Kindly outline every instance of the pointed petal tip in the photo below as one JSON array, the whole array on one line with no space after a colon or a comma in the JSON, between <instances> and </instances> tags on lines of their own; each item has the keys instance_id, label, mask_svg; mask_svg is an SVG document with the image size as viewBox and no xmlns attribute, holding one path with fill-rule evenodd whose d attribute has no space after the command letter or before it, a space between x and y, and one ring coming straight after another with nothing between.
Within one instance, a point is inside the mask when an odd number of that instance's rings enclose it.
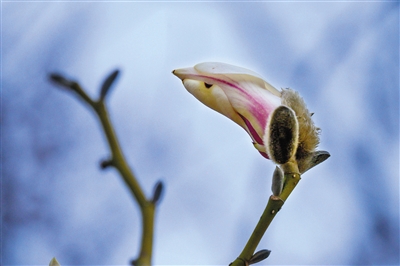
<instances>
[{"instance_id":1,"label":"pointed petal tip","mask_svg":"<svg viewBox=\"0 0 400 266\"><path fill-rule=\"evenodd\" d=\"M174 69L172 72L172 74L176 76L182 80L187 78L189 74L193 74L191 70L191 68L181 68L179 69Z\"/></svg>"},{"instance_id":2,"label":"pointed petal tip","mask_svg":"<svg viewBox=\"0 0 400 266\"><path fill-rule=\"evenodd\" d=\"M176 70L175 68L172 72L172 74L178 77L180 77L176 74L178 74L177 68Z\"/></svg>"}]
</instances>

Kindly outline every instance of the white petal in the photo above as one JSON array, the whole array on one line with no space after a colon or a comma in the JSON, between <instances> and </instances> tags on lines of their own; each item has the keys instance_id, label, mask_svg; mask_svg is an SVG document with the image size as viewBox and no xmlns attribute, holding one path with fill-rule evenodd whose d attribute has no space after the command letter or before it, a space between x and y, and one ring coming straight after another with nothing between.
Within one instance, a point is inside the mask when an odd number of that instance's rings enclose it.
<instances>
[{"instance_id":1,"label":"white petal","mask_svg":"<svg viewBox=\"0 0 400 266\"><path fill-rule=\"evenodd\" d=\"M202 73L212 75L214 74L219 75L224 75L231 78L235 80L250 81L255 83L259 86L269 91L273 94L280 97L281 93L277 89L267 82L263 80L260 75L250 70L232 65L224 63L214 62L204 62L206 63L201 63L194 66L194 69Z\"/></svg>"},{"instance_id":2,"label":"white petal","mask_svg":"<svg viewBox=\"0 0 400 266\"><path fill-rule=\"evenodd\" d=\"M205 87L204 82L196 80L188 79L184 79L183 82L185 88L195 97L201 102L210 108L224 115L232 120L244 128L244 123L242 119L238 116L237 112L233 109L232 105L224 91L217 85L213 85L210 89Z\"/></svg>"}]
</instances>

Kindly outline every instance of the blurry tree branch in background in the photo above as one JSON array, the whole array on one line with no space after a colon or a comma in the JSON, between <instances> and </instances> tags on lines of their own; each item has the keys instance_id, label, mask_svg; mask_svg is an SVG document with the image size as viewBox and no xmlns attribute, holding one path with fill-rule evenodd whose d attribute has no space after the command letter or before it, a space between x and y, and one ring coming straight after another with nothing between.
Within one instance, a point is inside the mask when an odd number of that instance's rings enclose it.
<instances>
[{"instance_id":1,"label":"blurry tree branch in background","mask_svg":"<svg viewBox=\"0 0 400 266\"><path fill-rule=\"evenodd\" d=\"M61 75L52 73L49 78L57 84L77 94L81 100L82 100L92 108L98 117L103 129L110 148L111 154L110 158L101 163L102 170L108 167L114 167L121 175L140 208L142 219L142 235L140 253L136 260L131 263L135 265L150 265L151 261L153 245L154 219L155 208L163 190L163 184L160 180L156 185L151 199L146 197L136 177L130 168L120 147L118 139L115 133L109 117L105 101L109 93L111 88L120 71L116 70L105 79L102 85L98 99L94 100L90 97L86 93L77 82L67 79Z\"/></svg>"}]
</instances>

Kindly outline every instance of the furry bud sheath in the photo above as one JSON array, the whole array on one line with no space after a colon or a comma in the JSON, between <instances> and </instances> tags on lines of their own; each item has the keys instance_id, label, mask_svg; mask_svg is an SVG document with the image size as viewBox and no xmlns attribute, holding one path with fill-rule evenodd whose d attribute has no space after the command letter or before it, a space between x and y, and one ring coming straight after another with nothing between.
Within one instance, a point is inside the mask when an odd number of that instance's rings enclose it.
<instances>
[{"instance_id":1,"label":"furry bud sheath","mask_svg":"<svg viewBox=\"0 0 400 266\"><path fill-rule=\"evenodd\" d=\"M272 161L278 164L283 164L289 161L295 154L297 149L298 143L298 135L299 129L297 120L296 115L293 110L286 106L282 105L275 109L269 117L264 137L264 141L267 145L267 153Z\"/></svg>"}]
</instances>

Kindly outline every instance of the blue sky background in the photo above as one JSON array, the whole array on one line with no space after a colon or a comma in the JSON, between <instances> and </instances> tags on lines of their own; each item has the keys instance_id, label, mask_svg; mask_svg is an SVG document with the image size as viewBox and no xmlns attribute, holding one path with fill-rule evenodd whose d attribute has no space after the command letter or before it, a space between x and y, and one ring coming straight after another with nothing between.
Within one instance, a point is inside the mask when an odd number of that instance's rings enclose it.
<instances>
[{"instance_id":1,"label":"blue sky background","mask_svg":"<svg viewBox=\"0 0 400 266\"><path fill-rule=\"evenodd\" d=\"M220 61L247 68L259 73L276 88L290 87L300 92L314 115L315 123L322 128L320 149L331 152L331 159L306 173L265 235L258 249L272 249L271 255L264 263L270 265L393 265L399 263L399 5L395 2L139 2L30 2L2 1L2 261L2 265L47 264L54 255L63 265L126 264L137 255L140 232L140 222L138 209L121 179L113 169L101 171L98 163L108 156L107 144L93 113L74 96L50 84L47 77L50 72L60 72L76 80L92 95L96 95L104 77L118 67L122 72L108 100L112 120L126 155L146 193L150 195L157 180L162 179L167 188L157 212L154 263L161 265L227 265L238 256L257 222L269 197L273 163L265 159L254 149L246 132L229 120L204 106L185 90L179 79L171 74L172 69L191 66L204 61Z\"/></svg>"}]
</instances>

